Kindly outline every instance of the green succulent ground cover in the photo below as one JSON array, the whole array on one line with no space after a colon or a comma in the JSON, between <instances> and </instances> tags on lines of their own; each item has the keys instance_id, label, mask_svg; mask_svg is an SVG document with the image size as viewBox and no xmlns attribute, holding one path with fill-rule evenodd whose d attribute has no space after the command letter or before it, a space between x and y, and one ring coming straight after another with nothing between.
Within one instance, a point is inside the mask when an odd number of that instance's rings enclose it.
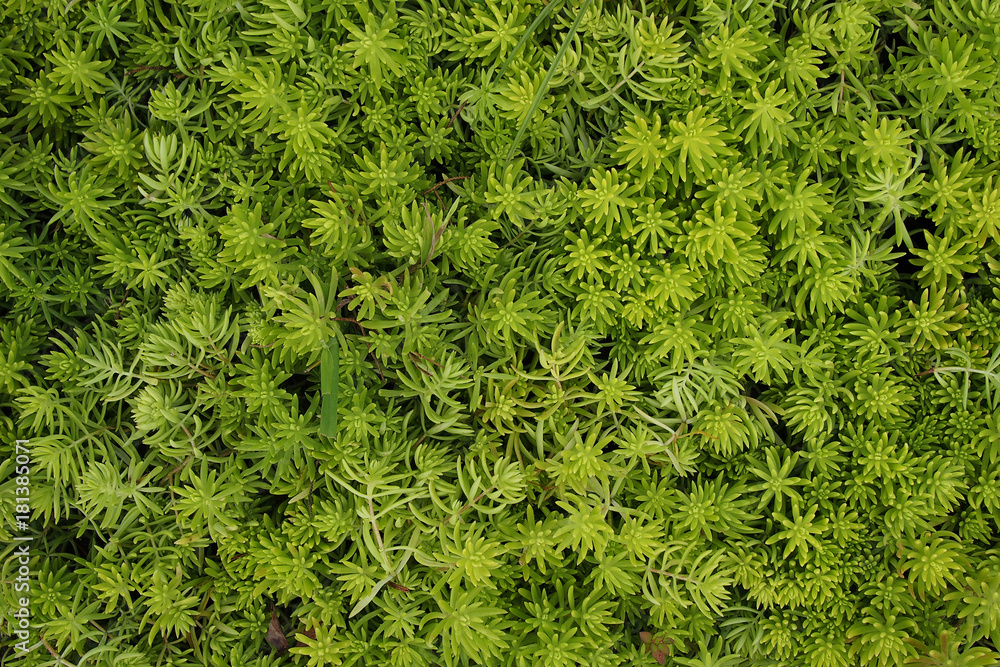
<instances>
[{"instance_id":1,"label":"green succulent ground cover","mask_svg":"<svg viewBox=\"0 0 1000 667\"><path fill-rule=\"evenodd\" d=\"M3 663L14 665L758 666L995 665L1000 655L1000 261L1000 4L986 0L685 0L675 3L539 0L247 0L8 0L0 40L0 357L2 544L14 539L15 439L30 443L32 637L27 654L5 636ZM3 566L3 633L14 632L16 560L7 548Z\"/></svg>"}]
</instances>

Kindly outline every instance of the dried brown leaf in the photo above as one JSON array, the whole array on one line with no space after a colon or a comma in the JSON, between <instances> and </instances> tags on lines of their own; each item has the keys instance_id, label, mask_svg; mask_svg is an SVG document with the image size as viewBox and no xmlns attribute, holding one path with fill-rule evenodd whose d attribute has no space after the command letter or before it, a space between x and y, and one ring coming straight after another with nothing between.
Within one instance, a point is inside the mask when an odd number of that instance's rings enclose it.
<instances>
[{"instance_id":1,"label":"dried brown leaf","mask_svg":"<svg viewBox=\"0 0 1000 667\"><path fill-rule=\"evenodd\" d=\"M272 609L272 613L271 618L266 635L266 639L273 649L279 653L284 653L288 648L288 642L283 632L275 610Z\"/></svg>"}]
</instances>

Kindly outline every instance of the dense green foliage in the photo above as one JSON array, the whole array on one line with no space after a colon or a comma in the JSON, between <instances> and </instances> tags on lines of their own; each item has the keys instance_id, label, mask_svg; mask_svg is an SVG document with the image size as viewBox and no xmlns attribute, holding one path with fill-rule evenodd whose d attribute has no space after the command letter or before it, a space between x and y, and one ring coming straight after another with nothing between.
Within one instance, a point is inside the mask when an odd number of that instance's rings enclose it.
<instances>
[{"instance_id":1,"label":"dense green foliage","mask_svg":"<svg viewBox=\"0 0 1000 667\"><path fill-rule=\"evenodd\" d=\"M983 0L690 0L665 4L595 0L180 0L8 0L0 43L0 197L0 489L6 509L13 502L15 438L29 439L32 459L32 652L22 656L7 637L1 650L7 665L698 666L997 665L1000 637L1000 4ZM17 605L9 548L3 564L3 610ZM9 518L0 529L0 545L17 534Z\"/></svg>"}]
</instances>

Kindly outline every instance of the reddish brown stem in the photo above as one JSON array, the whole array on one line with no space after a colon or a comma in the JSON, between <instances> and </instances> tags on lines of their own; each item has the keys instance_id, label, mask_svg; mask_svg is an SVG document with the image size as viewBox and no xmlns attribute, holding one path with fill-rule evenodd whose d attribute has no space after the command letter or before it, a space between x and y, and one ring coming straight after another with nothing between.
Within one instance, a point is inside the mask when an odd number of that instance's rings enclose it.
<instances>
[{"instance_id":1,"label":"reddish brown stem","mask_svg":"<svg viewBox=\"0 0 1000 667\"><path fill-rule=\"evenodd\" d=\"M450 127L455 119L460 113L467 105L467 102L463 102L455 113L451 118L447 126L445 127Z\"/></svg>"},{"instance_id":2,"label":"reddish brown stem","mask_svg":"<svg viewBox=\"0 0 1000 667\"><path fill-rule=\"evenodd\" d=\"M471 178L466 176L456 176L444 180L440 182L428 189L424 191L421 195L425 195L430 193L436 190L442 186L454 181L459 180L465 180Z\"/></svg>"}]
</instances>

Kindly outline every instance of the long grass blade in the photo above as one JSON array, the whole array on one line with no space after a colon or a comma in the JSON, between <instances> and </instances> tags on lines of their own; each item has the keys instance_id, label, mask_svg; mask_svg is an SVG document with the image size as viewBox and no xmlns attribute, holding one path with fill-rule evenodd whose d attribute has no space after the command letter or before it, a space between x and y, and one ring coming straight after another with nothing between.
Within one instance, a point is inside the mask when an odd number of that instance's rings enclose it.
<instances>
[{"instance_id":1,"label":"long grass blade","mask_svg":"<svg viewBox=\"0 0 1000 667\"><path fill-rule=\"evenodd\" d=\"M519 53L521 49L534 32L538 25L561 4L559 0L552 0L537 16L519 40L515 47L501 67L495 81L501 81L510 65Z\"/></svg>"},{"instance_id":2,"label":"long grass blade","mask_svg":"<svg viewBox=\"0 0 1000 667\"><path fill-rule=\"evenodd\" d=\"M339 386L339 346L336 336L332 336L322 353L321 362L321 411L320 434L328 438L335 438L337 431L338 392Z\"/></svg>"},{"instance_id":3,"label":"long grass blade","mask_svg":"<svg viewBox=\"0 0 1000 667\"><path fill-rule=\"evenodd\" d=\"M586 0L580 9L569 31L563 41L542 81L539 89L535 94L526 115L522 120L520 126L506 158L505 165L510 162L515 151L519 146L535 112L538 108L559 63L566 53L582 19L593 3L593 0ZM552 6L554 2L545 8L547 9Z\"/></svg>"}]
</instances>

